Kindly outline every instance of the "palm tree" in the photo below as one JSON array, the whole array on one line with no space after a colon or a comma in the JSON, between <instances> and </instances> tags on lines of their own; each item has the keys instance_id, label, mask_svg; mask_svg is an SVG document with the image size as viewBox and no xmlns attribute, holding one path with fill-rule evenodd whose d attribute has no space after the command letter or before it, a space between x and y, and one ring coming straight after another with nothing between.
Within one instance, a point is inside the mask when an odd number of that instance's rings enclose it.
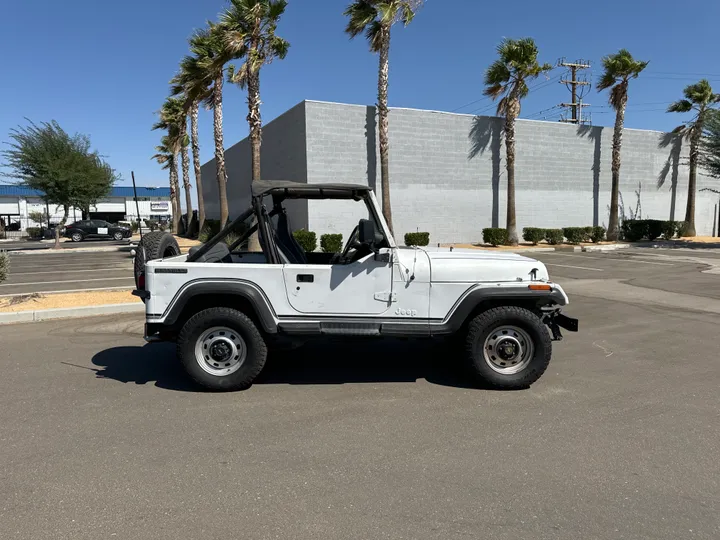
<instances>
[{"instance_id":1,"label":"palm tree","mask_svg":"<svg viewBox=\"0 0 720 540\"><path fill-rule=\"evenodd\" d=\"M697 178L697 171L700 143L704 128L709 116L713 110L712 106L720 101L720 94L715 94L708 80L702 79L698 83L689 85L684 90L685 98L671 104L668 108L668 112L686 113L694 111L695 115L690 121L677 127L673 132L681 134L688 139L690 143L688 196L686 210L684 235L689 236L696 236L695 221L695 202Z\"/></svg>"},{"instance_id":2,"label":"palm tree","mask_svg":"<svg viewBox=\"0 0 720 540\"><path fill-rule=\"evenodd\" d=\"M181 72L177 78L174 91L182 91L190 101L191 121L195 123L190 129L193 134L193 147L196 175L199 179L199 157L199 146L197 136L197 106L200 101L213 110L213 125L216 172L220 213L220 220L223 225L227 223L229 214L227 196L227 177L224 152L223 129L223 89L226 63L229 59L226 55L222 34L217 24L209 22L207 28L196 31L189 41L191 54L181 62ZM200 193L201 185L198 179L198 192Z\"/></svg>"},{"instance_id":3,"label":"palm tree","mask_svg":"<svg viewBox=\"0 0 720 540\"><path fill-rule=\"evenodd\" d=\"M183 175L183 181L186 198L187 220L188 226L192 217L191 186L189 180L189 167L187 125L187 115L183 107L183 103L182 99L170 97L164 103L159 113L160 119L157 123L153 125L153 129L162 129L167 130L169 143L176 153L180 153ZM179 190L178 188L175 193L177 210L178 210L177 219L173 215L174 221L174 230L177 234L180 217L181 208Z\"/></svg>"},{"instance_id":4,"label":"palm tree","mask_svg":"<svg viewBox=\"0 0 720 540\"><path fill-rule=\"evenodd\" d=\"M604 71L597 85L598 92L610 88L609 103L616 112L616 116L613 135L612 160L612 179L610 213L607 234L607 240L616 241L619 236L619 208L618 203L621 160L620 152L621 150L625 111L627 105L629 80L637 77L647 67L648 62L635 60L627 49L622 49L617 53L606 56L602 60Z\"/></svg>"},{"instance_id":5,"label":"palm tree","mask_svg":"<svg viewBox=\"0 0 720 540\"><path fill-rule=\"evenodd\" d=\"M720 111L713 109L706 120L700 144L700 163L705 170L712 176L716 178L720 178Z\"/></svg>"},{"instance_id":6,"label":"palm tree","mask_svg":"<svg viewBox=\"0 0 720 540\"><path fill-rule=\"evenodd\" d=\"M221 16L221 22L227 54L231 57L244 59L243 65L238 69L229 65L228 74L229 82L236 84L242 89L247 89L248 114L246 118L249 126L249 134L251 146L251 181L255 182L261 180L261 159L262 123L260 109L260 71L263 66L272 62L275 58L284 59L289 49L289 42L276 35L277 23L287 7L287 0L230 0L230 6ZM248 247L249 251L261 251L256 233L250 239Z\"/></svg>"},{"instance_id":7,"label":"palm tree","mask_svg":"<svg viewBox=\"0 0 720 540\"><path fill-rule=\"evenodd\" d=\"M185 111L189 111L191 127L191 142L193 157L193 162L198 202L198 232L203 230L205 219L204 197L202 189L202 184L198 127L199 102L212 98L212 82L208 77L207 71L201 67L198 55L190 55L184 57L181 62L179 71L171 81L171 93L175 96L180 96L183 101L183 107ZM191 48L198 44L193 36L190 41Z\"/></svg>"},{"instance_id":8,"label":"palm tree","mask_svg":"<svg viewBox=\"0 0 720 540\"><path fill-rule=\"evenodd\" d=\"M171 194L170 198L171 200L173 219L173 230L177 232L181 210L179 204L178 187L177 152L178 154L177 141L167 135L162 137L160 145L155 148L157 153L150 158L155 160L162 165L162 170L169 170L169 181Z\"/></svg>"},{"instance_id":9,"label":"palm tree","mask_svg":"<svg viewBox=\"0 0 720 540\"><path fill-rule=\"evenodd\" d=\"M497 48L499 58L486 71L484 80L485 86L484 94L494 99L500 98L497 109L497 114L505 117L504 134L506 146L507 188L507 227L509 245L518 245L515 200L515 123L521 109L521 100L528 95L529 91L527 83L553 68L551 64L538 64L538 48L532 38L504 39Z\"/></svg>"},{"instance_id":10,"label":"palm tree","mask_svg":"<svg viewBox=\"0 0 720 540\"><path fill-rule=\"evenodd\" d=\"M346 9L343 14L349 18L346 31L352 39L364 33L370 45L370 51L379 54L378 98L377 104L379 123L379 145L381 164L381 187L383 215L391 232L393 228L390 200L389 167L388 82L391 27L400 20L406 27L413 19L417 8L422 4L422 0L355 0Z\"/></svg>"}]
</instances>

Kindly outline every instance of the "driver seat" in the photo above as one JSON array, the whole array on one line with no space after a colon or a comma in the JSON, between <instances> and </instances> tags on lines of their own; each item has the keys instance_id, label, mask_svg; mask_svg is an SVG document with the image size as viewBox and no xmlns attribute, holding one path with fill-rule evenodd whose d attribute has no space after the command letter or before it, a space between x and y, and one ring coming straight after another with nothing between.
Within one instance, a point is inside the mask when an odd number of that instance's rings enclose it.
<instances>
[{"instance_id":1,"label":"driver seat","mask_svg":"<svg viewBox=\"0 0 720 540\"><path fill-rule=\"evenodd\" d=\"M275 241L287 257L290 264L308 264L307 256L292 234L289 221L284 208L278 215L277 225L275 233Z\"/></svg>"}]
</instances>

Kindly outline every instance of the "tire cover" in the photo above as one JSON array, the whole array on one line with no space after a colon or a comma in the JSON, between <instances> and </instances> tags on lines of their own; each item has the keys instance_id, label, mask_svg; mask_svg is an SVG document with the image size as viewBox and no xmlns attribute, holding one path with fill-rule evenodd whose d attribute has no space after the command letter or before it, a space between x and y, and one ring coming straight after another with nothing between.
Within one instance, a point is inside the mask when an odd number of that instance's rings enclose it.
<instances>
[{"instance_id":1,"label":"tire cover","mask_svg":"<svg viewBox=\"0 0 720 540\"><path fill-rule=\"evenodd\" d=\"M134 263L134 275L136 287L138 287L138 279L141 273L144 273L146 262L148 261L180 255L180 250L177 242L175 238L171 233L159 231L154 231L144 235L138 245L136 252Z\"/></svg>"}]
</instances>

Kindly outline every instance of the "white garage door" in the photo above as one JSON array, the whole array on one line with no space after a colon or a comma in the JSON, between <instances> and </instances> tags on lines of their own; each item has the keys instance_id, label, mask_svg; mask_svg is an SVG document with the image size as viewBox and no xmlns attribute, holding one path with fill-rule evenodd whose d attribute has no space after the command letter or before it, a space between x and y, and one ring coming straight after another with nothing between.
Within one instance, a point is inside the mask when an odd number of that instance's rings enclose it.
<instances>
[{"instance_id":1,"label":"white garage door","mask_svg":"<svg viewBox=\"0 0 720 540\"><path fill-rule=\"evenodd\" d=\"M15 215L19 214L18 202L16 198L6 197L0 197L0 215Z\"/></svg>"}]
</instances>

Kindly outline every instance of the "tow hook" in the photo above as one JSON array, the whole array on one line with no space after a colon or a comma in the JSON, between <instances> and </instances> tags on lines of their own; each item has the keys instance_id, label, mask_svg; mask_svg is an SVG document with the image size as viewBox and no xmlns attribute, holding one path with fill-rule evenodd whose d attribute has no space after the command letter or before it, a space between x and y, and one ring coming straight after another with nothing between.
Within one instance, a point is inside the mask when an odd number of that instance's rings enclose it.
<instances>
[{"instance_id":1,"label":"tow hook","mask_svg":"<svg viewBox=\"0 0 720 540\"><path fill-rule=\"evenodd\" d=\"M563 336L561 332L560 327L557 323L555 319L557 312L553 312L551 313L547 313L543 318L545 323L549 328L552 334L552 341L563 341Z\"/></svg>"},{"instance_id":2,"label":"tow hook","mask_svg":"<svg viewBox=\"0 0 720 540\"><path fill-rule=\"evenodd\" d=\"M545 323L549 326L553 337L553 341L562 341L563 337L560 328L556 322L555 323L554 317L551 317L549 322Z\"/></svg>"}]
</instances>

